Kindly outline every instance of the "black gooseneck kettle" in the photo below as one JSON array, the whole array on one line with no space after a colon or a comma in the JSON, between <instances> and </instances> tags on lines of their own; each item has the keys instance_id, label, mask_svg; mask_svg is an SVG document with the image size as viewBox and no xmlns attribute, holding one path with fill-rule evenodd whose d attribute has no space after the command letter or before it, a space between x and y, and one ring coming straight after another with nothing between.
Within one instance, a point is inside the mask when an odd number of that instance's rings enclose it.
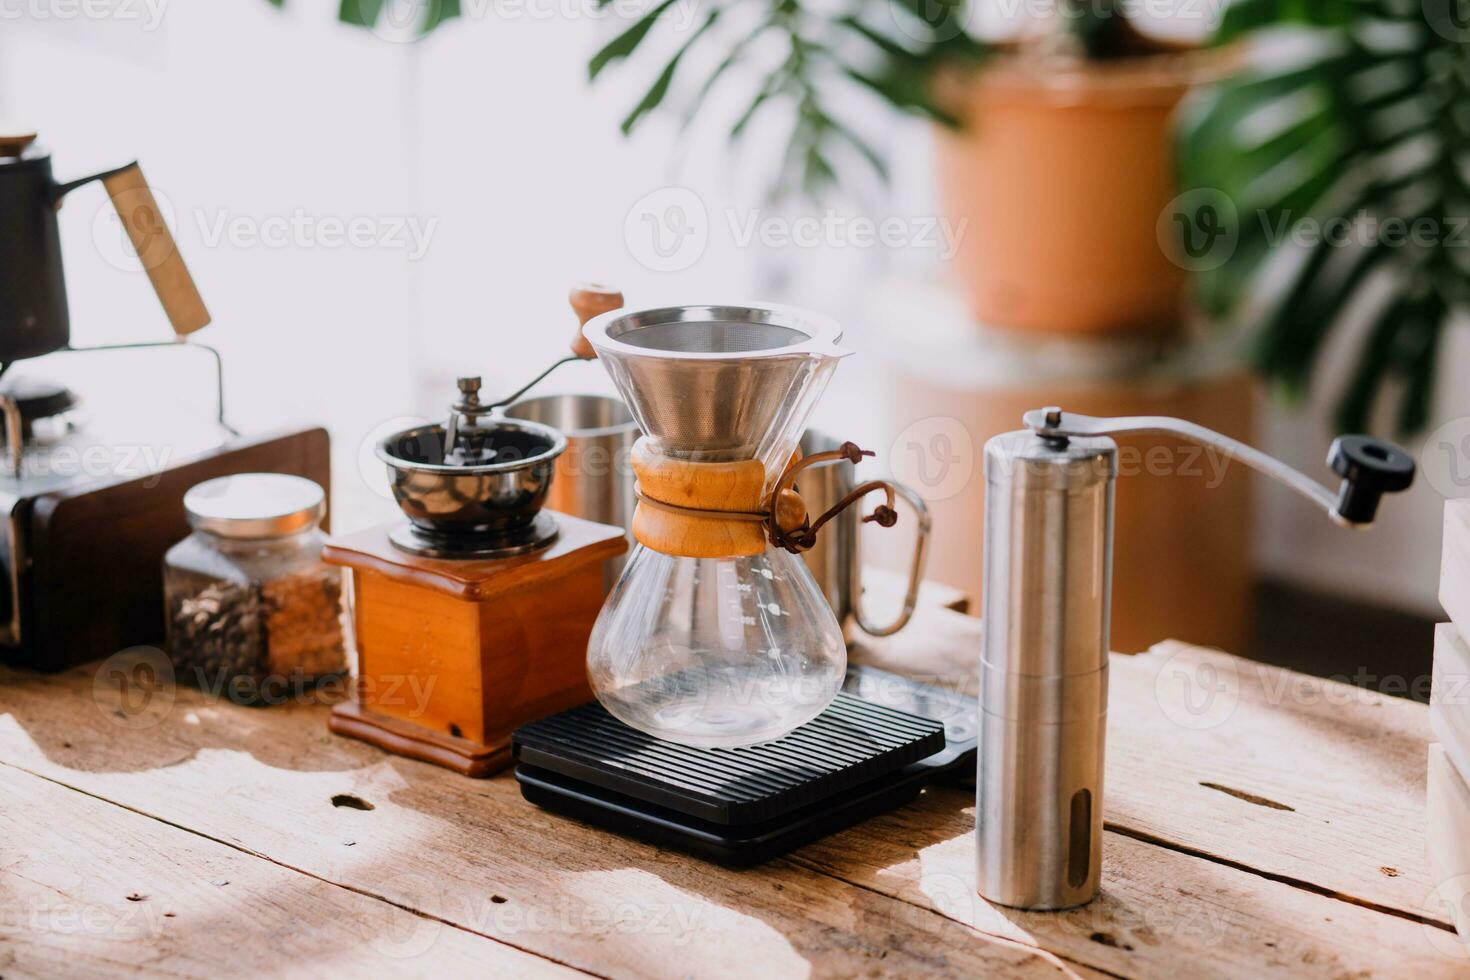
<instances>
[{"instance_id":1,"label":"black gooseneck kettle","mask_svg":"<svg viewBox=\"0 0 1470 980\"><path fill-rule=\"evenodd\" d=\"M66 194L95 180L102 182L179 339L209 324L209 315L137 163L61 184L53 179L50 155L35 142L35 133L0 134L0 309L0 366L7 367L15 361L69 349L70 325L56 212Z\"/></svg>"}]
</instances>

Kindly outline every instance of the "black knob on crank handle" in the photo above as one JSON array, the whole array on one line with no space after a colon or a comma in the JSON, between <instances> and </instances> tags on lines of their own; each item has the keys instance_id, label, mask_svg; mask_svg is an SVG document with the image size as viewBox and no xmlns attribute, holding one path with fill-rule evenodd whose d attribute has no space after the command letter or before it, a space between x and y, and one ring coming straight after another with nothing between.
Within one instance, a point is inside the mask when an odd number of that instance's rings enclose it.
<instances>
[{"instance_id":1,"label":"black knob on crank handle","mask_svg":"<svg viewBox=\"0 0 1470 980\"><path fill-rule=\"evenodd\" d=\"M1392 443L1366 435L1343 435L1335 439L1330 448L1327 461L1333 472L1342 477L1336 509L1339 517L1348 523L1364 525L1372 523L1383 493L1404 491L1412 484L1416 467L1413 458Z\"/></svg>"}]
</instances>

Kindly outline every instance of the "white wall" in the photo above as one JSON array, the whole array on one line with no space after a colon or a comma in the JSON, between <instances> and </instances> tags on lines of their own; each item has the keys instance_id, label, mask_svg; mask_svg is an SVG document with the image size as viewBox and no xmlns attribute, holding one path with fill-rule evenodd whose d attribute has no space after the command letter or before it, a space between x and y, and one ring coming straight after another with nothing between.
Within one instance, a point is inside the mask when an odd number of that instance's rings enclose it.
<instances>
[{"instance_id":1,"label":"white wall","mask_svg":"<svg viewBox=\"0 0 1470 980\"><path fill-rule=\"evenodd\" d=\"M6 21L0 34L0 116L38 129L63 180L138 158L162 202L215 321L199 338L225 353L231 415L237 427L254 430L310 420L327 421L345 458L375 418L407 405L420 348L414 267L400 249L339 247L318 235L321 220L402 215L415 211L413 159L402 136L415 94L403 86L404 51L336 26L331 4L301 2L283 15L261 0L170 0L156 26L124 19ZM60 214L76 344L167 338L169 329L141 271L124 259L104 191L95 184L73 192ZM128 400L157 400L161 411L200 411L208 390L176 356L114 360ZM282 247L249 236L295 218L307 228ZM73 356L24 367L63 377L88 370ZM117 394L92 383L83 388L96 411ZM343 479L338 502L356 499L358 487Z\"/></svg>"},{"instance_id":2,"label":"white wall","mask_svg":"<svg viewBox=\"0 0 1470 980\"><path fill-rule=\"evenodd\" d=\"M1455 482L1448 468L1443 442L1450 442L1461 465L1470 464L1470 454L1459 440L1470 431L1470 327L1460 322L1448 332L1440 354L1438 384L1430 431L1404 445L1421 462L1415 485L1406 493L1385 498L1377 524L1365 533L1347 533L1313 516L1289 491L1261 480L1260 515L1256 537L1258 558L1263 569L1290 581L1442 618L1437 599L1444 495L1470 496L1470 486ZM1329 351L1316 391L1302 409L1277 403L1263 423L1262 446L1307 472L1331 479L1321 464L1334 433L1331 424L1333 400L1347 367L1339 351ZM1380 419L1380 431L1390 432L1392 419Z\"/></svg>"}]
</instances>

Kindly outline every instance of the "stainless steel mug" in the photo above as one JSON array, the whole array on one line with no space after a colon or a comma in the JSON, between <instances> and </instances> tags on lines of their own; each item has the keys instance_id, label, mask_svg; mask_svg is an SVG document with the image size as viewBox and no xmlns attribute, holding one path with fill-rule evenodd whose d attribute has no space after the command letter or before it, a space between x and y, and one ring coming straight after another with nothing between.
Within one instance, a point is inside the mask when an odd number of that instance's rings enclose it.
<instances>
[{"instance_id":1,"label":"stainless steel mug","mask_svg":"<svg viewBox=\"0 0 1470 980\"><path fill-rule=\"evenodd\" d=\"M839 621L849 644L855 637L855 628L873 636L889 636L901 629L911 620L923 575L932 521L923 497L909 487L893 482L895 492L911 507L917 518L916 539L903 608L894 620L884 625L870 621L863 608L862 568L859 540L860 506L849 507L826 524L818 536L816 545L802 555ZM857 485L855 465L844 461L810 467L800 474L798 485L809 514L815 517L845 497ZM838 449L843 442L813 431L807 431L800 446L804 455Z\"/></svg>"},{"instance_id":2,"label":"stainless steel mug","mask_svg":"<svg viewBox=\"0 0 1470 980\"><path fill-rule=\"evenodd\" d=\"M523 399L503 409L507 417L546 424L561 431L567 438L567 450L557 459L555 474L546 505L553 510L605 524L630 528L635 505L634 476L628 455L641 432L624 403L615 397L587 394L564 394ZM616 579L626 559L622 556L609 562L609 587Z\"/></svg>"}]
</instances>

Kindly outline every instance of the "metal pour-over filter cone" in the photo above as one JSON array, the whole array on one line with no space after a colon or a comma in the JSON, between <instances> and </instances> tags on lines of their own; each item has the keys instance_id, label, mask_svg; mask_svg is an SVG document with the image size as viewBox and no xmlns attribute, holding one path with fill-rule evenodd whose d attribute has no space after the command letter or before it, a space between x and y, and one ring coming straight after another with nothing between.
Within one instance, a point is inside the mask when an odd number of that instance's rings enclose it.
<instances>
[{"instance_id":1,"label":"metal pour-over filter cone","mask_svg":"<svg viewBox=\"0 0 1470 980\"><path fill-rule=\"evenodd\" d=\"M814 405L824 391L837 359L848 353L835 346L842 333L833 321L804 311L782 306L684 306L635 311L615 311L590 320L583 330L655 450L672 457L696 461L759 460L767 470L769 490L795 449Z\"/></svg>"}]
</instances>

